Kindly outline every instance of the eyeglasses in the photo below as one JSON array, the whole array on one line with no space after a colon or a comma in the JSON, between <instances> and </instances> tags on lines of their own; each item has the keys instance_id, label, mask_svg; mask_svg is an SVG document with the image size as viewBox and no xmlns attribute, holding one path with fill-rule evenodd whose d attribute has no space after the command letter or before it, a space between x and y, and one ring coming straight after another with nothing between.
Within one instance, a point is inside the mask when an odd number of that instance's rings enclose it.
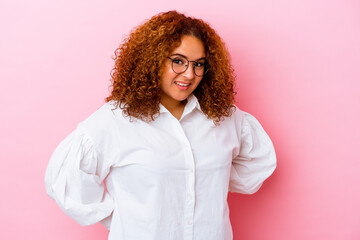
<instances>
[{"instance_id":1,"label":"eyeglasses","mask_svg":"<svg viewBox=\"0 0 360 240\"><path fill-rule=\"evenodd\" d=\"M182 56L177 56L173 58L168 57L172 62L172 69L175 73L180 74L185 72L188 68L190 64L190 62L194 62L193 67L195 75L200 77L206 74L208 70L208 68L206 65L205 59L196 61L190 61L186 58Z\"/></svg>"}]
</instances>

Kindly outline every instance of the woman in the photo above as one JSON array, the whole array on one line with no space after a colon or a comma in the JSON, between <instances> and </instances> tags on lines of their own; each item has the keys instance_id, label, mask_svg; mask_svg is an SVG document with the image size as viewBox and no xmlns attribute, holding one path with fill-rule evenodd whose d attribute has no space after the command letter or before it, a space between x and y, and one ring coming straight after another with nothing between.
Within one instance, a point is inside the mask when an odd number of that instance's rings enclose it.
<instances>
[{"instance_id":1,"label":"woman","mask_svg":"<svg viewBox=\"0 0 360 240\"><path fill-rule=\"evenodd\" d=\"M258 190L264 180L274 171L276 163L275 153L271 141L257 120L233 105L234 95L234 77L225 45L215 31L201 20L187 17L173 10L155 16L133 31L115 53L115 66L112 73L112 91L105 104L77 127L56 149L49 163L46 174L46 186L49 196L56 200L65 213L84 226L101 221L110 231L109 239L131 240L136 239L182 239L227 240L232 238L227 199L228 191L251 194Z\"/></svg>"}]
</instances>

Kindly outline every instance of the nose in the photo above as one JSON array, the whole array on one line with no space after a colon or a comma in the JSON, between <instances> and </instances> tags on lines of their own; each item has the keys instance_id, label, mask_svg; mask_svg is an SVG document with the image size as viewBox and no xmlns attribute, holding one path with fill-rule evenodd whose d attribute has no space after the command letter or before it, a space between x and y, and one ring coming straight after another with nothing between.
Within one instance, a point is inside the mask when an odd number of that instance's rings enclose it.
<instances>
[{"instance_id":1,"label":"nose","mask_svg":"<svg viewBox=\"0 0 360 240\"><path fill-rule=\"evenodd\" d=\"M183 77L184 76L189 79L193 79L195 77L194 68L190 62L189 65L185 72L183 73Z\"/></svg>"}]
</instances>

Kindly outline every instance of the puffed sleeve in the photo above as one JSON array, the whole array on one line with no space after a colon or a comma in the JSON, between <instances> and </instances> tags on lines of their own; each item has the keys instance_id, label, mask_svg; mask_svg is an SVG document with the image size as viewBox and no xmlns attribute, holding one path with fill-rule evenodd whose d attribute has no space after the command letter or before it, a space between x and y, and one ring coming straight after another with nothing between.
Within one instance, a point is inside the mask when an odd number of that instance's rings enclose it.
<instances>
[{"instance_id":1,"label":"puffed sleeve","mask_svg":"<svg viewBox=\"0 0 360 240\"><path fill-rule=\"evenodd\" d=\"M45 176L45 184L48 195L57 202L57 203L66 214L82 225L88 225L96 223L100 221L109 222L113 209L113 200L106 190L103 181L109 172L109 169L104 162L99 160L99 155L96 150L93 142L85 130L80 126L60 143L52 155L47 168Z\"/></svg>"},{"instance_id":2,"label":"puffed sleeve","mask_svg":"<svg viewBox=\"0 0 360 240\"><path fill-rule=\"evenodd\" d=\"M239 153L233 160L231 169L229 191L247 194L255 193L261 186L264 180L265 180L272 174L276 167L276 157L273 145L269 137L255 117L245 112L240 111L240 124L241 128L239 129L240 147Z\"/></svg>"}]
</instances>

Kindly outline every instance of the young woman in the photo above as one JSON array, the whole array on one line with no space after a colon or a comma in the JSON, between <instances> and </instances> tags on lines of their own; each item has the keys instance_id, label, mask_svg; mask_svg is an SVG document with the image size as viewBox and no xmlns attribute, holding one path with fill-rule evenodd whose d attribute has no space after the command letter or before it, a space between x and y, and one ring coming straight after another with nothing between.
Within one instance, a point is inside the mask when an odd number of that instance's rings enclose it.
<instances>
[{"instance_id":1,"label":"young woman","mask_svg":"<svg viewBox=\"0 0 360 240\"><path fill-rule=\"evenodd\" d=\"M275 153L271 141L257 120L252 116L233 105L234 95L234 77L227 50L219 35L207 24L201 20L184 16L175 11L170 11L155 16L134 30L116 51L115 64L112 74L112 91L105 104L77 127L57 148L51 157L46 174L47 193L58 203L65 213L83 225L101 222L110 230L109 239L118 240L191 240L231 240L232 236L227 199L228 191L250 194L257 191L264 180L272 174L276 165Z\"/></svg>"}]
</instances>

